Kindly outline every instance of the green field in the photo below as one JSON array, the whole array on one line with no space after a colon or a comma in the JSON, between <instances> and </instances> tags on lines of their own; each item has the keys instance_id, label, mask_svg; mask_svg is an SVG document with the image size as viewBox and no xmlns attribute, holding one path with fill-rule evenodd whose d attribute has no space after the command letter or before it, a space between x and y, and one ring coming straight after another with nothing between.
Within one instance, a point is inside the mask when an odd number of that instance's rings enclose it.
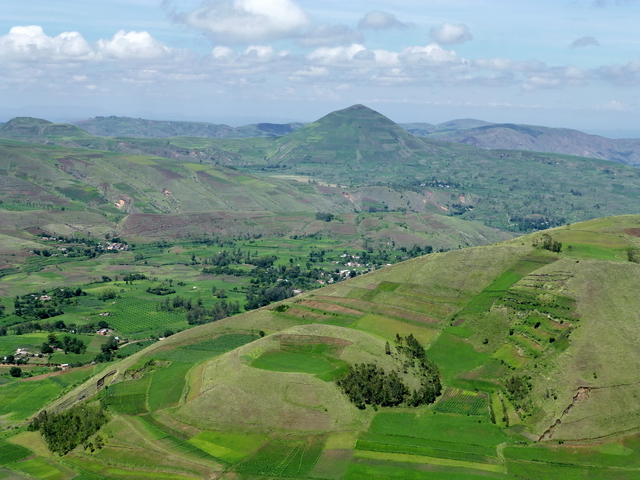
<instances>
[{"instance_id":1,"label":"green field","mask_svg":"<svg viewBox=\"0 0 640 480\"><path fill-rule=\"evenodd\" d=\"M259 357L250 364L254 367L266 370L285 372L294 372L307 373L317 375L328 373L334 370L335 366L326 359L321 357L291 352L282 351L278 352L267 352Z\"/></svg>"},{"instance_id":2,"label":"green field","mask_svg":"<svg viewBox=\"0 0 640 480\"><path fill-rule=\"evenodd\" d=\"M455 439L455 443L484 446L495 446L507 439L506 435L488 420L465 416L424 414L418 416L412 413L378 413L374 418L370 430L373 433L421 438L431 440L440 440L444 438Z\"/></svg>"},{"instance_id":3,"label":"green field","mask_svg":"<svg viewBox=\"0 0 640 480\"><path fill-rule=\"evenodd\" d=\"M191 366L189 363L173 363L167 367L154 372L149 389L148 396L148 403L150 411L154 411L174 406L176 406L180 400L185 386L185 378Z\"/></svg>"},{"instance_id":4,"label":"green field","mask_svg":"<svg viewBox=\"0 0 640 480\"><path fill-rule=\"evenodd\" d=\"M222 432L203 431L189 440L189 442L215 457L231 464L237 463L258 449L265 441L264 437L256 435L245 435Z\"/></svg>"}]
</instances>

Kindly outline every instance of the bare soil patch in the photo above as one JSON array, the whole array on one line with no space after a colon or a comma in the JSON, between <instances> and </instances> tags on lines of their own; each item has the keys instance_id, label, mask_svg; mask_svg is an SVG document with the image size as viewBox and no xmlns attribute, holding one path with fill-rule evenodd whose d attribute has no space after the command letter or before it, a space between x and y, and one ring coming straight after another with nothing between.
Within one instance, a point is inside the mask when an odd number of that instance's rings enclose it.
<instances>
[{"instance_id":1,"label":"bare soil patch","mask_svg":"<svg viewBox=\"0 0 640 480\"><path fill-rule=\"evenodd\" d=\"M635 237L640 237L640 228L628 228L623 231L628 235Z\"/></svg>"},{"instance_id":2,"label":"bare soil patch","mask_svg":"<svg viewBox=\"0 0 640 480\"><path fill-rule=\"evenodd\" d=\"M284 411L279 414L277 423L280 428L307 431L323 431L331 428L331 418L326 414L306 408L304 412L294 411Z\"/></svg>"}]
</instances>

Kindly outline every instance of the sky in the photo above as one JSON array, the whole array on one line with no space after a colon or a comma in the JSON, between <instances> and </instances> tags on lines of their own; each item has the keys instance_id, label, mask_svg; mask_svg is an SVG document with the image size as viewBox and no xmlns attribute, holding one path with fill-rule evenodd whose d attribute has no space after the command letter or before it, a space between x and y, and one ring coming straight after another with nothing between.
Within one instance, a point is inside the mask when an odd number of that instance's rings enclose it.
<instances>
[{"instance_id":1,"label":"sky","mask_svg":"<svg viewBox=\"0 0 640 480\"><path fill-rule=\"evenodd\" d=\"M438 123L466 117L499 123L518 123L570 128L617 137L640 137L640 0L350 0L56 0L22 0L0 4L0 121L17 116L34 116L54 121L73 121L101 115L129 116L162 120L192 120L239 125L258 122L314 121L331 111L362 103L400 123L415 122Z\"/></svg>"}]
</instances>

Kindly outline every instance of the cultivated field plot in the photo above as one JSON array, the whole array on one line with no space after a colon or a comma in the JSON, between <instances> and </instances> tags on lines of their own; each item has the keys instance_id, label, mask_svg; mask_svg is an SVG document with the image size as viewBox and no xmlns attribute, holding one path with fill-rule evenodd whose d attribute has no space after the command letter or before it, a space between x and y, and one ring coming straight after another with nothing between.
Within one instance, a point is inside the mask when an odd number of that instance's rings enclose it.
<instances>
[{"instance_id":1,"label":"cultivated field plot","mask_svg":"<svg viewBox=\"0 0 640 480\"><path fill-rule=\"evenodd\" d=\"M246 435L223 432L203 431L190 439L189 442L213 456L229 464L234 464L240 461L258 449L265 441L265 437L258 435Z\"/></svg>"},{"instance_id":2,"label":"cultivated field plot","mask_svg":"<svg viewBox=\"0 0 640 480\"><path fill-rule=\"evenodd\" d=\"M185 378L192 365L187 363L177 362L154 372L151 381L148 394L148 402L149 410L153 412L162 409L175 406L180 402L185 385Z\"/></svg>"},{"instance_id":3,"label":"cultivated field plot","mask_svg":"<svg viewBox=\"0 0 640 480\"><path fill-rule=\"evenodd\" d=\"M247 459L235 466L234 470L240 473L269 476L296 477L305 477L311 472L322 452L325 441L325 436L303 438L296 440L274 440L268 443Z\"/></svg>"},{"instance_id":4,"label":"cultivated field plot","mask_svg":"<svg viewBox=\"0 0 640 480\"><path fill-rule=\"evenodd\" d=\"M451 413L465 415L488 415L488 397L485 393L474 392L458 389L446 389L434 407L434 410L443 413Z\"/></svg>"},{"instance_id":5,"label":"cultivated field plot","mask_svg":"<svg viewBox=\"0 0 640 480\"><path fill-rule=\"evenodd\" d=\"M200 342L190 344L169 350L163 350L155 351L147 357L160 360L167 360L173 362L180 362L194 364L217 356L230 351L255 340L260 337L258 335L241 333L234 333L230 334L223 334L211 339L207 339Z\"/></svg>"},{"instance_id":6,"label":"cultivated field plot","mask_svg":"<svg viewBox=\"0 0 640 480\"><path fill-rule=\"evenodd\" d=\"M159 310L159 302L139 298L123 297L108 305L106 309L111 314L108 318L110 326L123 334L141 338L141 335L148 333L155 333L162 328L185 328L187 324L184 314L163 311Z\"/></svg>"},{"instance_id":7,"label":"cultivated field plot","mask_svg":"<svg viewBox=\"0 0 640 480\"><path fill-rule=\"evenodd\" d=\"M110 409L117 413L127 415L136 415L148 412L147 403L147 395L153 375L147 374L141 378L122 382L110 386L105 396L104 404Z\"/></svg>"}]
</instances>

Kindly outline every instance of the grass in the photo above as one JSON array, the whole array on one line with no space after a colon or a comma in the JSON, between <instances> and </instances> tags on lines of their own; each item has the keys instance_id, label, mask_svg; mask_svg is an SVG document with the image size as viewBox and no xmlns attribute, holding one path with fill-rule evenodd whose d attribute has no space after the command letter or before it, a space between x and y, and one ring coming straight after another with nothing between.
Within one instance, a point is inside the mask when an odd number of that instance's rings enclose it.
<instances>
[{"instance_id":1,"label":"grass","mask_svg":"<svg viewBox=\"0 0 640 480\"><path fill-rule=\"evenodd\" d=\"M28 419L36 412L42 408L59 395L63 389L52 379L48 378L42 380L31 382L16 382L4 385L0 389L0 415L8 415L12 421L20 421Z\"/></svg>"},{"instance_id":2,"label":"grass","mask_svg":"<svg viewBox=\"0 0 640 480\"><path fill-rule=\"evenodd\" d=\"M381 461L412 463L427 464L440 466L466 468L466 469L487 471L497 473L501 473L503 469L502 465L497 465L466 461L462 460L456 460L401 453L381 452L374 452L366 450L356 450L354 454L357 458L363 458Z\"/></svg>"},{"instance_id":3,"label":"grass","mask_svg":"<svg viewBox=\"0 0 640 480\"><path fill-rule=\"evenodd\" d=\"M515 369L519 369L525 366L529 359L519 354L518 349L511 345L505 343L499 347L497 351L492 354L492 358L494 358L503 362L511 367Z\"/></svg>"},{"instance_id":4,"label":"grass","mask_svg":"<svg viewBox=\"0 0 640 480\"><path fill-rule=\"evenodd\" d=\"M528 274L544 266L557 261L557 257L537 252L533 252L518 261L512 267L505 271L500 275L467 305L457 316L463 318L469 315L473 316L486 311L492 306L494 302L504 295L511 286Z\"/></svg>"},{"instance_id":5,"label":"grass","mask_svg":"<svg viewBox=\"0 0 640 480\"><path fill-rule=\"evenodd\" d=\"M265 437L258 435L246 435L223 432L204 431L191 438L189 442L213 456L230 464L235 464L258 449L265 441Z\"/></svg>"},{"instance_id":6,"label":"grass","mask_svg":"<svg viewBox=\"0 0 640 480\"><path fill-rule=\"evenodd\" d=\"M152 379L151 375L148 374L139 379L126 381L118 383L109 387L104 402L107 407L116 413L127 415L136 415L148 412L147 403L147 393Z\"/></svg>"},{"instance_id":7,"label":"grass","mask_svg":"<svg viewBox=\"0 0 640 480\"><path fill-rule=\"evenodd\" d=\"M10 463L15 462L33 454L33 452L27 448L23 446L15 444L7 443L3 441L0 444L0 465L6 465Z\"/></svg>"},{"instance_id":8,"label":"grass","mask_svg":"<svg viewBox=\"0 0 640 480\"><path fill-rule=\"evenodd\" d=\"M324 437L310 437L304 440L272 440L246 460L235 466L235 471L246 474L293 477L304 477L313 469L323 449Z\"/></svg>"},{"instance_id":9,"label":"grass","mask_svg":"<svg viewBox=\"0 0 640 480\"><path fill-rule=\"evenodd\" d=\"M358 320L352 327L373 334L391 342L395 340L397 333L404 337L411 334L423 345L429 345L434 337L435 333L433 329L379 315L367 314Z\"/></svg>"},{"instance_id":10,"label":"grass","mask_svg":"<svg viewBox=\"0 0 640 480\"><path fill-rule=\"evenodd\" d=\"M20 472L22 472L32 477L49 480L62 480L68 477L68 471L53 465L41 457L37 457L32 459L31 459L9 465L9 467Z\"/></svg>"},{"instance_id":11,"label":"grass","mask_svg":"<svg viewBox=\"0 0 640 480\"><path fill-rule=\"evenodd\" d=\"M260 337L256 335L241 333L232 333L218 336L212 339L208 339L195 343L188 344L174 349L155 351L148 355L149 358L174 362L180 362L192 364L200 362L217 356L237 348L253 341Z\"/></svg>"},{"instance_id":12,"label":"grass","mask_svg":"<svg viewBox=\"0 0 640 480\"><path fill-rule=\"evenodd\" d=\"M469 372L482 365L489 359L489 355L485 353L476 351L472 345L464 340L443 331L427 351L427 356L437 364L444 379L447 384L454 385L455 383L454 377L460 373L465 372Z\"/></svg>"},{"instance_id":13,"label":"grass","mask_svg":"<svg viewBox=\"0 0 640 480\"><path fill-rule=\"evenodd\" d=\"M325 358L318 356L313 356L300 353L281 351L273 351L271 352L266 352L251 363L253 367L271 371L307 373L317 375L328 373L337 368Z\"/></svg>"},{"instance_id":14,"label":"grass","mask_svg":"<svg viewBox=\"0 0 640 480\"><path fill-rule=\"evenodd\" d=\"M374 418L369 431L375 433L421 438L438 441L444 438L455 439L455 443L484 446L495 446L506 440L507 436L487 419L480 419L473 417L437 414L427 413L419 416L411 413L378 413Z\"/></svg>"},{"instance_id":15,"label":"grass","mask_svg":"<svg viewBox=\"0 0 640 480\"><path fill-rule=\"evenodd\" d=\"M178 405L182 395L185 385L185 380L187 373L192 366L187 363L173 363L167 367L154 372L149 389L148 398L148 403L150 411L154 411Z\"/></svg>"},{"instance_id":16,"label":"grass","mask_svg":"<svg viewBox=\"0 0 640 480\"><path fill-rule=\"evenodd\" d=\"M567 446L563 445L543 446L509 446L504 449L504 457L510 460L538 462L552 464L565 464L569 465L626 468L640 469L640 438L637 434L626 438L592 445L575 445Z\"/></svg>"},{"instance_id":17,"label":"grass","mask_svg":"<svg viewBox=\"0 0 640 480\"><path fill-rule=\"evenodd\" d=\"M367 465L361 461L357 464L353 463L348 467L348 471L343 479L348 480L369 480L373 478L383 480L394 480L398 479L415 480L422 480L426 478L430 480L478 480L479 477L484 478L504 478L504 476L499 474L494 475L486 471L481 473L471 470L466 470L459 468L448 468L434 465L430 465L427 471L423 468L409 468L415 465L403 463L397 463L388 466L384 466L377 462L373 465Z\"/></svg>"},{"instance_id":18,"label":"grass","mask_svg":"<svg viewBox=\"0 0 640 480\"><path fill-rule=\"evenodd\" d=\"M447 389L434 407L434 411L445 413L451 413L465 415L488 415L488 398L486 394L456 389Z\"/></svg>"}]
</instances>

